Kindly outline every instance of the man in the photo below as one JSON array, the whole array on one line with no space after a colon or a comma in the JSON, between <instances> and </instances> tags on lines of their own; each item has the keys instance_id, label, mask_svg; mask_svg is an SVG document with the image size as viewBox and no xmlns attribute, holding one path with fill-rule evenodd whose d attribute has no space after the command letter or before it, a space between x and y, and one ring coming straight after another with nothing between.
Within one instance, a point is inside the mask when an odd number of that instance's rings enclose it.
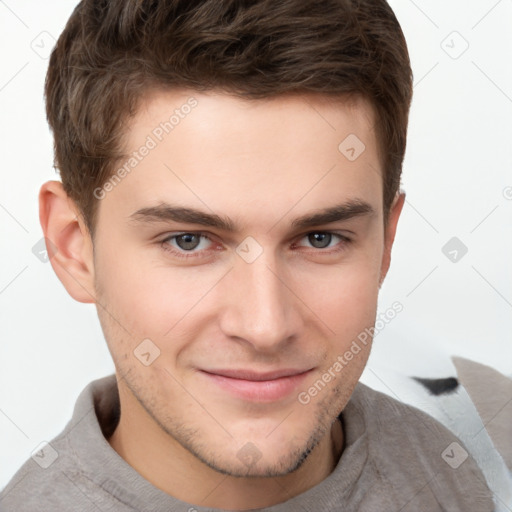
<instances>
[{"instance_id":1,"label":"man","mask_svg":"<svg viewBox=\"0 0 512 512\"><path fill-rule=\"evenodd\" d=\"M492 494L480 469L471 457L454 469L440 455L458 439L432 417L358 383L371 349L370 333L375 320L379 288L389 268L392 245L405 196L399 187L412 91L412 75L406 45L397 20L385 1L303 1L83 0L75 9L51 56L46 83L47 114L55 139L55 163L63 180L44 183L40 193L40 218L53 268L73 299L95 304L117 374L92 382L78 398L73 417L63 432L21 468L0 496L2 511L57 510L314 510L375 511L494 510Z\"/></svg>"}]
</instances>

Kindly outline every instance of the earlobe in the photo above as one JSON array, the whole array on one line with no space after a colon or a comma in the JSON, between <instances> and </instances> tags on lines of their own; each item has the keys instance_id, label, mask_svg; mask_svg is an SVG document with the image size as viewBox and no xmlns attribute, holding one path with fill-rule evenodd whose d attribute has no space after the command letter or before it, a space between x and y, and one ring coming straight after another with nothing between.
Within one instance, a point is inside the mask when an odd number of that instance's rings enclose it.
<instances>
[{"instance_id":1,"label":"earlobe","mask_svg":"<svg viewBox=\"0 0 512 512\"><path fill-rule=\"evenodd\" d=\"M396 233L397 225L405 200L406 195L404 191L400 190L396 195L389 212L385 231L384 250L381 268L381 272L379 284L379 288L380 288L390 267L391 257L391 252Z\"/></svg>"},{"instance_id":2,"label":"earlobe","mask_svg":"<svg viewBox=\"0 0 512 512\"><path fill-rule=\"evenodd\" d=\"M61 182L57 181L47 181L41 188L39 194L39 216L46 243L49 259L56 274L68 292L75 300L85 303L95 303L93 255L91 237L81 218L75 205L65 192Z\"/></svg>"}]
</instances>

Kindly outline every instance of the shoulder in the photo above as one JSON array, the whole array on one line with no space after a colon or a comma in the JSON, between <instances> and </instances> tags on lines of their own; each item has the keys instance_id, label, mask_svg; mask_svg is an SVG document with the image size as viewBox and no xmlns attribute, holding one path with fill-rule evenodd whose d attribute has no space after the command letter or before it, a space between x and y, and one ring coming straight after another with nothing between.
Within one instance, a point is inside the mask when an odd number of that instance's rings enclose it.
<instances>
[{"instance_id":1,"label":"shoulder","mask_svg":"<svg viewBox=\"0 0 512 512\"><path fill-rule=\"evenodd\" d=\"M72 418L61 432L29 457L0 492L0 511L5 512L34 512L42 510L93 511L97 512L98 508L96 501L108 507L104 510L112 510L111 499L98 484L92 481L89 473L84 466L84 455L91 454L95 459L103 447L97 443L100 433L97 414L101 411L100 406L106 400L109 407L112 393L105 393L114 385L114 376L109 376L89 383L78 397Z\"/></svg>"},{"instance_id":2,"label":"shoulder","mask_svg":"<svg viewBox=\"0 0 512 512\"><path fill-rule=\"evenodd\" d=\"M364 440L368 454L368 465L381 479L396 503L414 503L418 508L431 506L433 499L445 506L473 506L481 512L494 511L492 493L481 470L461 440L435 418L418 408L403 402L398 399L359 383L354 391L353 396L345 410L347 415L359 415L365 426Z\"/></svg>"},{"instance_id":3,"label":"shoulder","mask_svg":"<svg viewBox=\"0 0 512 512\"><path fill-rule=\"evenodd\" d=\"M442 443L458 439L446 427L433 416L416 405L403 401L399 395L394 396L374 389L360 382L355 389L350 403L355 411L363 417L368 431L380 437L385 434L400 438L402 443L412 442L418 450L425 447L433 448L429 442L426 446L420 441L430 441L432 437Z\"/></svg>"},{"instance_id":4,"label":"shoulder","mask_svg":"<svg viewBox=\"0 0 512 512\"><path fill-rule=\"evenodd\" d=\"M70 460L69 449L66 437L61 434L44 446L23 464L0 493L0 511L5 512L30 512L39 510L43 507L47 510L61 510L62 506L68 504L67 499L79 499L75 494L72 481L76 478L76 467ZM63 496L66 496L66 503L63 503Z\"/></svg>"},{"instance_id":5,"label":"shoulder","mask_svg":"<svg viewBox=\"0 0 512 512\"><path fill-rule=\"evenodd\" d=\"M443 378L411 377L403 373L380 367L373 367L374 371L367 373L364 382L374 389L368 391L366 400L373 401L373 407L379 407L378 403L400 402L403 413L410 423L415 419L403 407L412 410L415 417L425 418L431 431L433 421L441 426L440 435L447 434L453 438L440 453L446 469L454 469L458 474L470 466L475 465L495 497L496 511L509 510L512 505L512 451L510 447L510 426L512 422L512 379L485 365L453 356L453 373ZM429 435L421 424L416 427L417 435ZM383 405L393 411L398 405Z\"/></svg>"}]
</instances>

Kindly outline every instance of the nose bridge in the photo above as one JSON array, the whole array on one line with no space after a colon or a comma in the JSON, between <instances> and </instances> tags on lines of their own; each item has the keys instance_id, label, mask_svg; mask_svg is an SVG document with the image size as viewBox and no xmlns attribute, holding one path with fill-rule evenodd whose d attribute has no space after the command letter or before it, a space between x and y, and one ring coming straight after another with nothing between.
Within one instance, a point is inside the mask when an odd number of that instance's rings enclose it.
<instances>
[{"instance_id":1,"label":"nose bridge","mask_svg":"<svg viewBox=\"0 0 512 512\"><path fill-rule=\"evenodd\" d=\"M271 251L264 251L256 260L249 262L238 256L228 282L226 291L229 295L224 312L222 327L225 334L243 339L259 350L273 350L287 342L291 336L298 332L300 318L295 308L294 294L288 289L286 281L279 270L280 266L274 255Z\"/></svg>"}]
</instances>

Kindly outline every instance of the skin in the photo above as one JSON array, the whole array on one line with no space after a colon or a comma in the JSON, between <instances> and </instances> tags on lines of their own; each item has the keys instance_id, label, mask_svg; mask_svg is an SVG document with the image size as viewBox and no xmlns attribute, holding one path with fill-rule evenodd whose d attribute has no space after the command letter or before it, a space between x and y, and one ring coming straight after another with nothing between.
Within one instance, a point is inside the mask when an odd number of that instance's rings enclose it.
<instances>
[{"instance_id":1,"label":"skin","mask_svg":"<svg viewBox=\"0 0 512 512\"><path fill-rule=\"evenodd\" d=\"M176 90L149 93L126 133L127 153L139 148L156 127L193 95L198 105L119 183L100 200L94 244L77 209L56 180L43 184L40 194L40 218L45 235L58 249L51 259L52 266L70 295L80 302L95 303L108 347L115 363L121 406L120 423L108 443L151 484L183 501L207 507L243 510L273 505L305 491L325 479L335 469L343 449L343 431L336 418L346 404L366 364L371 343L364 347L307 405L296 398L319 380L364 329L374 325L379 288L389 267L391 250L405 195L397 194L386 223L383 214L382 170L374 130L374 111L364 100L332 100L316 95L293 95L249 102L223 93ZM204 370L239 369L266 372L286 368L309 370L292 392L274 400L245 399L217 384ZM192 208L231 219L237 229L231 232L214 227L169 220L137 220L130 216L138 210L163 203ZM297 230L291 223L296 218L348 201L365 202L372 211L345 219ZM352 132L365 144L365 150L352 162L337 147ZM133 353L145 338L161 353L146 367ZM236 252L248 235L254 239L262 253L250 264ZM203 234L210 238L191 237L197 248L170 236L184 233ZM319 242L313 233L336 233ZM165 248L169 249L193 256L182 259Z\"/></svg>"}]
</instances>

